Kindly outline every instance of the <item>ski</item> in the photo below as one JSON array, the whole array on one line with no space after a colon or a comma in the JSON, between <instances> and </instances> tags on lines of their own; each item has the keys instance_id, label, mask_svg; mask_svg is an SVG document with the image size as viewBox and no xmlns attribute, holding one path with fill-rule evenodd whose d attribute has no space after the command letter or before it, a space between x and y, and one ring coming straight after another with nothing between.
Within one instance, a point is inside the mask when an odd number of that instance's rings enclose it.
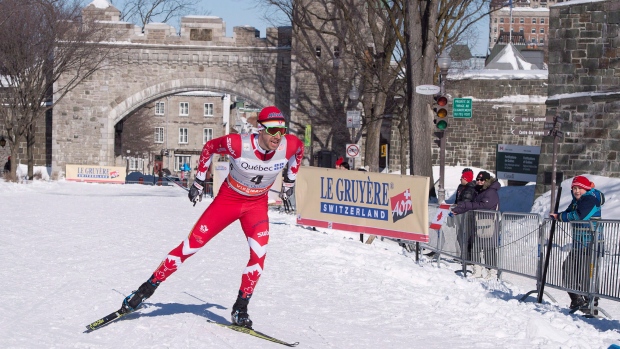
<instances>
[{"instance_id":1,"label":"ski","mask_svg":"<svg viewBox=\"0 0 620 349\"><path fill-rule=\"evenodd\" d=\"M214 324L239 332L243 333L262 339L290 347L298 346L299 342L292 343L286 342L263 333L250 328L243 327L231 324L225 324L214 321L208 319L207 321Z\"/></svg>"},{"instance_id":2,"label":"ski","mask_svg":"<svg viewBox=\"0 0 620 349\"><path fill-rule=\"evenodd\" d=\"M102 318L97 320L90 324L86 326L87 330L84 333L89 333L100 328L105 326L112 322L113 322L138 310L143 307L139 306L137 309L129 311L125 310L122 308Z\"/></svg>"}]
</instances>

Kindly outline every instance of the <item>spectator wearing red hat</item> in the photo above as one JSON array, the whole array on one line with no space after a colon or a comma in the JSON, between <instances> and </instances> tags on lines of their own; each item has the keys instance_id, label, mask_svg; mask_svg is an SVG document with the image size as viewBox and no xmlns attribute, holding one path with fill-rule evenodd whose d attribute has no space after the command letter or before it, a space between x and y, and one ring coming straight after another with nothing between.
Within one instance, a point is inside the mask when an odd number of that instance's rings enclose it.
<instances>
[{"instance_id":1,"label":"spectator wearing red hat","mask_svg":"<svg viewBox=\"0 0 620 349\"><path fill-rule=\"evenodd\" d=\"M189 190L188 197L194 205L202 199L207 173L214 154L227 155L230 163L230 172L215 198L202 214L191 230L189 236L170 252L145 283L123 300L122 309L123 314L136 309L143 301L152 296L158 286L176 271L186 259L192 256L220 232L232 223L239 220L250 249L249 260L241 278L241 282L231 314L231 322L236 325L251 328L252 324L248 314L248 304L263 271L269 237L268 192L275 181L286 167L280 197L286 201L293 194L294 184L303 156L303 143L296 136L287 134L286 119L277 107L271 106L263 108L257 117L258 127L258 134L231 134L208 141L203 147L194 181Z\"/></svg>"},{"instance_id":2,"label":"spectator wearing red hat","mask_svg":"<svg viewBox=\"0 0 620 349\"><path fill-rule=\"evenodd\" d=\"M572 224L572 235L573 241L571 250L564 262L562 267L562 271L564 286L573 290L588 291L586 288L588 284L589 276L589 268L593 257L592 253L593 233L589 224ZM550 215L553 219L564 222L577 221L599 220L601 217L601 206L604 201L604 196L597 190L593 190L593 184L589 179L584 176L574 176L571 186L573 200L566 210L560 213L551 213ZM571 302L569 306L571 310L580 310L588 314L590 309L585 307L591 302L588 298L572 292L568 292ZM594 306L598 307L598 299L594 298Z\"/></svg>"},{"instance_id":3,"label":"spectator wearing red hat","mask_svg":"<svg viewBox=\"0 0 620 349\"><path fill-rule=\"evenodd\" d=\"M476 189L478 193L471 202L466 202L462 201L450 210L455 215L459 215L474 210L499 210L499 197L498 192L501 186L500 182L495 178L491 177L490 173L485 171L480 171L476 178ZM495 226L492 232L492 236L478 236L478 230L476 229L475 233L471 232L463 232L463 239L467 239L468 243L471 247L473 253L471 260L475 262L481 262L478 257L481 251L483 253L485 264L492 266L497 266L497 222L492 222ZM487 274L485 277L490 279L497 278L497 270L493 268L487 268ZM482 269L476 264L474 264L474 276L478 277L482 277Z\"/></svg>"},{"instance_id":4,"label":"spectator wearing red hat","mask_svg":"<svg viewBox=\"0 0 620 349\"><path fill-rule=\"evenodd\" d=\"M478 192L476 189L476 182L473 181L474 175L473 169L466 168L462 171L462 175L460 179L460 183L457 188L455 201L455 205L461 202L470 202L474 199Z\"/></svg>"},{"instance_id":5,"label":"spectator wearing red hat","mask_svg":"<svg viewBox=\"0 0 620 349\"><path fill-rule=\"evenodd\" d=\"M344 161L343 157L339 157L336 161L335 163L335 167L336 169L340 169L341 166Z\"/></svg>"}]
</instances>

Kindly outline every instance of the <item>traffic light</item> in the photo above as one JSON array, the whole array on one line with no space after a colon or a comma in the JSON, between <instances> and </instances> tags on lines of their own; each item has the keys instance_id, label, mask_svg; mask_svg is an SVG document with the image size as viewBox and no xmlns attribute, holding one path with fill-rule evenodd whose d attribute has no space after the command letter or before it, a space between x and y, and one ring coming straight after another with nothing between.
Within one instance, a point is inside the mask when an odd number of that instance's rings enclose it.
<instances>
[{"instance_id":1,"label":"traffic light","mask_svg":"<svg viewBox=\"0 0 620 349\"><path fill-rule=\"evenodd\" d=\"M434 104L433 110L435 114L434 122L437 129L440 130L444 130L448 127L448 123L446 119L448 114L447 109L448 99L445 95L439 94L434 96L435 106Z\"/></svg>"},{"instance_id":2,"label":"traffic light","mask_svg":"<svg viewBox=\"0 0 620 349\"><path fill-rule=\"evenodd\" d=\"M443 131L438 131L433 133L433 134L436 138L433 140L435 144L439 147L441 147L442 143L442 140L444 136L444 131L442 130Z\"/></svg>"}]
</instances>

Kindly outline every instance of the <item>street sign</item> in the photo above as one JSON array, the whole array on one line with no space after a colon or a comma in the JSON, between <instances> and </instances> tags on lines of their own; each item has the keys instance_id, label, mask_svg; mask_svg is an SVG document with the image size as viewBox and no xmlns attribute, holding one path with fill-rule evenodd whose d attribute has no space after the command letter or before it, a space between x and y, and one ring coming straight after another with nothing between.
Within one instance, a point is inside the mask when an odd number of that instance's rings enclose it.
<instances>
[{"instance_id":1,"label":"street sign","mask_svg":"<svg viewBox=\"0 0 620 349\"><path fill-rule=\"evenodd\" d=\"M472 118L472 98L453 98L453 118Z\"/></svg>"},{"instance_id":2,"label":"street sign","mask_svg":"<svg viewBox=\"0 0 620 349\"><path fill-rule=\"evenodd\" d=\"M424 95L434 95L439 93L440 92L440 88L439 86L431 85L418 85L420 86L416 86L416 93Z\"/></svg>"},{"instance_id":3,"label":"street sign","mask_svg":"<svg viewBox=\"0 0 620 349\"><path fill-rule=\"evenodd\" d=\"M511 129L511 134L519 136L548 136L550 131L546 130L538 130L518 129Z\"/></svg>"},{"instance_id":4,"label":"street sign","mask_svg":"<svg viewBox=\"0 0 620 349\"><path fill-rule=\"evenodd\" d=\"M360 128L361 126L361 112L357 110L350 110L348 111L347 112L347 128Z\"/></svg>"},{"instance_id":5,"label":"street sign","mask_svg":"<svg viewBox=\"0 0 620 349\"><path fill-rule=\"evenodd\" d=\"M530 146L514 145L498 144L496 156L496 170L498 179L503 179L527 182L536 182L537 178L538 167L540 152L540 146Z\"/></svg>"},{"instance_id":6,"label":"street sign","mask_svg":"<svg viewBox=\"0 0 620 349\"><path fill-rule=\"evenodd\" d=\"M360 149L358 144L346 144L346 153L348 158L360 158Z\"/></svg>"},{"instance_id":7,"label":"street sign","mask_svg":"<svg viewBox=\"0 0 620 349\"><path fill-rule=\"evenodd\" d=\"M518 117L513 117L512 120L514 122L553 122L554 117L552 116L542 117L522 116L516 116Z\"/></svg>"}]
</instances>

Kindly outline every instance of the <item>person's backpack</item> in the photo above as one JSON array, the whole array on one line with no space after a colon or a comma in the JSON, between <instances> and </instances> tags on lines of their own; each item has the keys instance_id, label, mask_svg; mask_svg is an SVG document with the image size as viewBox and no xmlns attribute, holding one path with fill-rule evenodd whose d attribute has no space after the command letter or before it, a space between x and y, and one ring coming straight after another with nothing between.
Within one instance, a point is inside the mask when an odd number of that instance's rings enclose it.
<instances>
[{"instance_id":1,"label":"person's backpack","mask_svg":"<svg viewBox=\"0 0 620 349\"><path fill-rule=\"evenodd\" d=\"M589 191L593 191L592 192L599 201L600 202L600 206L604 206L603 205L605 202L605 197L603 193L597 189L593 188Z\"/></svg>"}]
</instances>

